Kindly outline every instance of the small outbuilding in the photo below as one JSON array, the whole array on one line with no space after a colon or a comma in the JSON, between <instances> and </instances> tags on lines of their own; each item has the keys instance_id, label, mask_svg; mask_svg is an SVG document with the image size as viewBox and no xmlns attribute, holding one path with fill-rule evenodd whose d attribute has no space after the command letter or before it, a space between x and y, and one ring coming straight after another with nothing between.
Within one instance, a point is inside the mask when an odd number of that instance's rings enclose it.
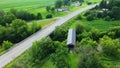
<instances>
[{"instance_id":1,"label":"small outbuilding","mask_svg":"<svg viewBox=\"0 0 120 68\"><path fill-rule=\"evenodd\" d=\"M72 6L76 6L77 7L81 5L82 4L78 1L77 1L72 4L70 5Z\"/></svg>"},{"instance_id":2,"label":"small outbuilding","mask_svg":"<svg viewBox=\"0 0 120 68\"><path fill-rule=\"evenodd\" d=\"M67 41L67 45L70 50L74 48L76 45L76 31L73 29L69 29L68 34Z\"/></svg>"},{"instance_id":3,"label":"small outbuilding","mask_svg":"<svg viewBox=\"0 0 120 68\"><path fill-rule=\"evenodd\" d=\"M58 8L57 11L59 12L68 11L67 7L61 7L63 8Z\"/></svg>"}]
</instances>

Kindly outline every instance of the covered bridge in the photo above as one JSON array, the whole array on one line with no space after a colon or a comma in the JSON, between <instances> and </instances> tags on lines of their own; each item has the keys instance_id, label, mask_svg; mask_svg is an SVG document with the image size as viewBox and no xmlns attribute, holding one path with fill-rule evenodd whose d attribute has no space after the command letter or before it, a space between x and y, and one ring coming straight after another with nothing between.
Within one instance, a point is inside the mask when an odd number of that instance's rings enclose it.
<instances>
[{"instance_id":1,"label":"covered bridge","mask_svg":"<svg viewBox=\"0 0 120 68\"><path fill-rule=\"evenodd\" d=\"M76 31L73 29L69 29L68 34L67 41L67 45L69 49L73 49L76 45Z\"/></svg>"}]
</instances>

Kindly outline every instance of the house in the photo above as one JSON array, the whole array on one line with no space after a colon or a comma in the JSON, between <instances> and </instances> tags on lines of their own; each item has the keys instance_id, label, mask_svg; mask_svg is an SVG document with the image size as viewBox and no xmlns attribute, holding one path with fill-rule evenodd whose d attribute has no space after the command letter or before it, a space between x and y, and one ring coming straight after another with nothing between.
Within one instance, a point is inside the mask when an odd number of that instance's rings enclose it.
<instances>
[{"instance_id":1,"label":"house","mask_svg":"<svg viewBox=\"0 0 120 68\"><path fill-rule=\"evenodd\" d=\"M101 9L104 11L108 11L110 9L105 8Z\"/></svg>"},{"instance_id":2,"label":"house","mask_svg":"<svg viewBox=\"0 0 120 68\"><path fill-rule=\"evenodd\" d=\"M70 50L74 48L76 45L76 31L73 29L69 29L68 33L67 42L67 46Z\"/></svg>"},{"instance_id":3,"label":"house","mask_svg":"<svg viewBox=\"0 0 120 68\"><path fill-rule=\"evenodd\" d=\"M96 12L100 13L103 13L105 11L100 10Z\"/></svg>"},{"instance_id":4,"label":"house","mask_svg":"<svg viewBox=\"0 0 120 68\"><path fill-rule=\"evenodd\" d=\"M81 5L82 4L78 1L74 2L73 4L70 5L75 6L77 7Z\"/></svg>"},{"instance_id":5,"label":"house","mask_svg":"<svg viewBox=\"0 0 120 68\"><path fill-rule=\"evenodd\" d=\"M58 8L57 10L58 12L62 12L64 10L62 8Z\"/></svg>"},{"instance_id":6,"label":"house","mask_svg":"<svg viewBox=\"0 0 120 68\"><path fill-rule=\"evenodd\" d=\"M67 7L61 7L63 8L58 8L57 11L60 12L67 11L68 10Z\"/></svg>"}]
</instances>

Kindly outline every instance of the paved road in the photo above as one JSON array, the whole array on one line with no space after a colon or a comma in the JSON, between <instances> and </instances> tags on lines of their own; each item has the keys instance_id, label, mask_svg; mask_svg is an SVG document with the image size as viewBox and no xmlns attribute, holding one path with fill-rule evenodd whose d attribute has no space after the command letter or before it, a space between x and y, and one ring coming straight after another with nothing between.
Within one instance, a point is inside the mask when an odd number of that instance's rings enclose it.
<instances>
[{"instance_id":1,"label":"paved road","mask_svg":"<svg viewBox=\"0 0 120 68\"><path fill-rule=\"evenodd\" d=\"M17 44L15 45L17 46L12 47L14 48L8 49L10 50L1 56L0 57L0 68L4 67L4 66L13 60L20 55L25 51L31 47L33 42L41 39L47 36L54 31L55 27L58 26L62 25L64 23L73 17L84 11L85 11L94 7L96 5L91 5L87 7L86 7L74 12L69 14L66 16L65 16L58 20L53 24L52 24L45 28L41 30L29 37Z\"/></svg>"},{"instance_id":2,"label":"paved road","mask_svg":"<svg viewBox=\"0 0 120 68\"><path fill-rule=\"evenodd\" d=\"M28 24L32 24L34 22L41 22L51 20L57 20L63 17L54 17L56 18L45 19L41 20L37 20L28 22Z\"/></svg>"}]
</instances>

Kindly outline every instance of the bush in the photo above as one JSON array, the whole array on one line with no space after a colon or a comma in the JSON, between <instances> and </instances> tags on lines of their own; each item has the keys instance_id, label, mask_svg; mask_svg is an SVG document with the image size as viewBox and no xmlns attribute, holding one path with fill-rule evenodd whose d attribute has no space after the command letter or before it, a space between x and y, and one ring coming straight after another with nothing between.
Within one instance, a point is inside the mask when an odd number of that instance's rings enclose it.
<instances>
[{"instance_id":1,"label":"bush","mask_svg":"<svg viewBox=\"0 0 120 68\"><path fill-rule=\"evenodd\" d=\"M67 38L67 29L63 27L57 27L51 35L52 40L63 41Z\"/></svg>"},{"instance_id":2,"label":"bush","mask_svg":"<svg viewBox=\"0 0 120 68\"><path fill-rule=\"evenodd\" d=\"M91 30L89 33L89 37L94 40L97 41L98 41L100 37L100 33L99 30L93 29L95 30Z\"/></svg>"},{"instance_id":3,"label":"bush","mask_svg":"<svg viewBox=\"0 0 120 68\"><path fill-rule=\"evenodd\" d=\"M119 20L120 18L120 12L119 14L120 8L115 6L115 7L112 8L111 13L111 17L115 19L115 20Z\"/></svg>"},{"instance_id":4,"label":"bush","mask_svg":"<svg viewBox=\"0 0 120 68\"><path fill-rule=\"evenodd\" d=\"M106 21L110 21L111 20L110 16L107 16L103 19Z\"/></svg>"},{"instance_id":5,"label":"bush","mask_svg":"<svg viewBox=\"0 0 120 68\"><path fill-rule=\"evenodd\" d=\"M99 12L98 11L97 16L98 18L102 18L103 17L103 13Z\"/></svg>"},{"instance_id":6,"label":"bush","mask_svg":"<svg viewBox=\"0 0 120 68\"><path fill-rule=\"evenodd\" d=\"M53 17L52 14L48 14L47 16L46 14L46 18L52 18Z\"/></svg>"},{"instance_id":7,"label":"bush","mask_svg":"<svg viewBox=\"0 0 120 68\"><path fill-rule=\"evenodd\" d=\"M79 50L78 51L81 55L82 53L80 60L78 64L78 68L102 68L102 66L100 62L99 61L99 54L97 54L96 47L97 47L97 43L91 39L89 38L84 38L79 44Z\"/></svg>"},{"instance_id":8,"label":"bush","mask_svg":"<svg viewBox=\"0 0 120 68\"><path fill-rule=\"evenodd\" d=\"M85 13L84 16L86 16L90 15L90 12L89 11Z\"/></svg>"},{"instance_id":9,"label":"bush","mask_svg":"<svg viewBox=\"0 0 120 68\"><path fill-rule=\"evenodd\" d=\"M91 2L87 2L88 5L91 5L93 3Z\"/></svg>"},{"instance_id":10,"label":"bush","mask_svg":"<svg viewBox=\"0 0 120 68\"><path fill-rule=\"evenodd\" d=\"M42 17L41 13L37 13L36 19L38 20L43 18Z\"/></svg>"},{"instance_id":11,"label":"bush","mask_svg":"<svg viewBox=\"0 0 120 68\"><path fill-rule=\"evenodd\" d=\"M59 45L55 45L53 41L48 37L46 38L45 38L39 41L33 43L32 47L28 53L30 56L31 57L29 57L31 62L37 64L40 62L42 62L40 61L44 59L49 56L50 56L50 54L54 53L56 49L58 46ZM36 60L37 60L37 61L36 62Z\"/></svg>"},{"instance_id":12,"label":"bush","mask_svg":"<svg viewBox=\"0 0 120 68\"><path fill-rule=\"evenodd\" d=\"M83 25L81 24L76 24L76 33L79 34L80 34L85 31L85 29Z\"/></svg>"},{"instance_id":13,"label":"bush","mask_svg":"<svg viewBox=\"0 0 120 68\"><path fill-rule=\"evenodd\" d=\"M94 16L91 14L87 16L87 21L91 21L94 20Z\"/></svg>"},{"instance_id":14,"label":"bush","mask_svg":"<svg viewBox=\"0 0 120 68\"><path fill-rule=\"evenodd\" d=\"M64 47L61 45L61 47L57 48L58 49L54 52L56 53L53 53L50 57L50 58L53 63L54 64L55 64L57 68L70 68L70 66L69 61L70 61L68 48Z\"/></svg>"},{"instance_id":15,"label":"bush","mask_svg":"<svg viewBox=\"0 0 120 68\"><path fill-rule=\"evenodd\" d=\"M81 41L83 38L87 38L89 35L89 33L85 31L86 32L84 32L81 34L77 34L77 39L76 37L77 41Z\"/></svg>"},{"instance_id":16,"label":"bush","mask_svg":"<svg viewBox=\"0 0 120 68\"><path fill-rule=\"evenodd\" d=\"M51 10L53 12L55 12L55 7L52 7Z\"/></svg>"},{"instance_id":17,"label":"bush","mask_svg":"<svg viewBox=\"0 0 120 68\"><path fill-rule=\"evenodd\" d=\"M116 57L118 53L118 49L116 45L116 40L113 40L107 36L104 36L104 37L100 39L100 45L102 46L103 52L105 55L110 56L115 56Z\"/></svg>"},{"instance_id":18,"label":"bush","mask_svg":"<svg viewBox=\"0 0 120 68\"><path fill-rule=\"evenodd\" d=\"M97 42L92 40L92 39L88 37L83 39L82 40L79 45L80 45L80 48L84 48L83 49L90 46L91 47L94 49L96 49L97 45Z\"/></svg>"},{"instance_id":19,"label":"bush","mask_svg":"<svg viewBox=\"0 0 120 68\"><path fill-rule=\"evenodd\" d=\"M8 41L3 41L2 46L5 50L8 49L13 46L13 43L12 43Z\"/></svg>"},{"instance_id":20,"label":"bush","mask_svg":"<svg viewBox=\"0 0 120 68\"><path fill-rule=\"evenodd\" d=\"M28 28L28 34L30 35L41 29L41 26L39 25L35 22L34 22L30 25L32 26Z\"/></svg>"},{"instance_id":21,"label":"bush","mask_svg":"<svg viewBox=\"0 0 120 68\"><path fill-rule=\"evenodd\" d=\"M50 6L46 6L46 11L48 11L48 13L51 9L51 7Z\"/></svg>"},{"instance_id":22,"label":"bush","mask_svg":"<svg viewBox=\"0 0 120 68\"><path fill-rule=\"evenodd\" d=\"M13 13L7 13L9 14L5 14L1 20L0 25L3 25L4 26L8 23L9 24L14 20L16 19L15 15L11 14Z\"/></svg>"},{"instance_id":23,"label":"bush","mask_svg":"<svg viewBox=\"0 0 120 68\"><path fill-rule=\"evenodd\" d=\"M12 28L14 29L14 33L11 40L13 42L18 42L22 40L27 37L27 32L28 26L26 22L26 21L19 19L15 19L13 22L12 20L11 27Z\"/></svg>"},{"instance_id":24,"label":"bush","mask_svg":"<svg viewBox=\"0 0 120 68\"><path fill-rule=\"evenodd\" d=\"M81 14L80 16L79 14L76 19L79 20L83 19L82 18Z\"/></svg>"},{"instance_id":25,"label":"bush","mask_svg":"<svg viewBox=\"0 0 120 68\"><path fill-rule=\"evenodd\" d=\"M113 27L109 29L108 34L108 36L110 32L114 32L114 38L120 38L120 26L115 26L117 27ZM113 35L112 36L113 38Z\"/></svg>"}]
</instances>

